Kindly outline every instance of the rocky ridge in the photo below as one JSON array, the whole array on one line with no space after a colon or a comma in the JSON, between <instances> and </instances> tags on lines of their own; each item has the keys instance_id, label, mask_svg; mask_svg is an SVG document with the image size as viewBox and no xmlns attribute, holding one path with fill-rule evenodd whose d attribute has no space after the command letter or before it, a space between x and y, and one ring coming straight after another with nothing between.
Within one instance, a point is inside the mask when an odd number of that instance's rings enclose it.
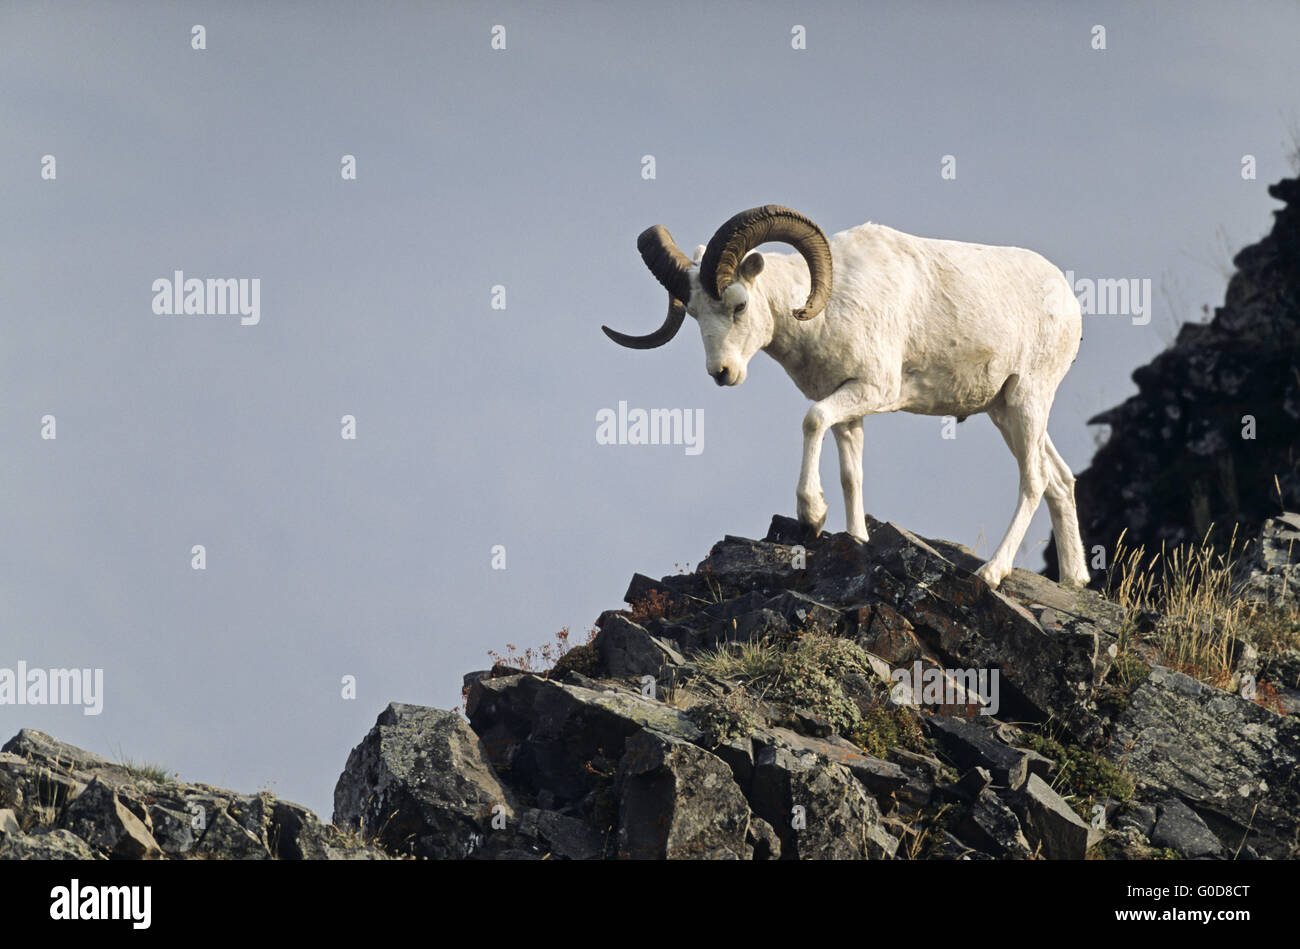
<instances>
[{"instance_id":1,"label":"rocky ridge","mask_svg":"<svg viewBox=\"0 0 1300 949\"><path fill-rule=\"evenodd\" d=\"M995 592L970 571L980 563L968 549L873 520L868 544L840 534L811 537L793 520L776 516L763 540L726 536L692 574L632 578L623 608L600 615L595 637L543 672L498 666L466 676L466 719L454 711L392 703L352 752L335 789L333 827L295 804L203 786L153 781L37 732L22 731L0 751L0 857L575 859L871 859L1294 858L1300 855L1300 725L1284 704L1255 702L1160 665L1137 665L1116 647L1135 619L1094 592L1067 589L1028 571L1015 570ZM1270 521L1245 585L1265 590L1290 583L1289 533L1300 530L1300 517ZM1276 694L1300 707L1300 692L1279 677Z\"/></svg>"}]
</instances>

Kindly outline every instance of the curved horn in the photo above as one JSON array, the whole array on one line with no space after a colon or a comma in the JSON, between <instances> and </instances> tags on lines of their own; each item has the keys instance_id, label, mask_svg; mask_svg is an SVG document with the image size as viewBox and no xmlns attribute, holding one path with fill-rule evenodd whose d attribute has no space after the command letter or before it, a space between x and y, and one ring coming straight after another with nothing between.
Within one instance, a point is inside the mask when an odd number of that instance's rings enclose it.
<instances>
[{"instance_id":1,"label":"curved horn","mask_svg":"<svg viewBox=\"0 0 1300 949\"><path fill-rule=\"evenodd\" d=\"M658 224L640 233L637 242L637 247L647 267L673 298L682 301L688 300L690 295L689 271L694 265L693 261L680 250L667 229Z\"/></svg>"},{"instance_id":2,"label":"curved horn","mask_svg":"<svg viewBox=\"0 0 1300 949\"><path fill-rule=\"evenodd\" d=\"M602 326L603 332L616 343L627 348L640 349L651 349L664 345L674 337L680 328L686 315L685 306L678 299L670 297L668 314L662 326L652 333L644 336L632 336L615 331L606 326Z\"/></svg>"},{"instance_id":3,"label":"curved horn","mask_svg":"<svg viewBox=\"0 0 1300 949\"><path fill-rule=\"evenodd\" d=\"M658 281L668 290L670 297L668 313L662 326L652 333L644 336L630 336L601 326L606 335L617 344L633 349L647 349L659 347L670 341L680 329L686 314L683 301L689 298L691 287L688 273L695 264L677 246L667 228L657 225L643 231L638 237L637 247L648 268Z\"/></svg>"},{"instance_id":4,"label":"curved horn","mask_svg":"<svg viewBox=\"0 0 1300 949\"><path fill-rule=\"evenodd\" d=\"M795 319L810 320L824 309L831 293L833 272L831 255L827 238L820 228L806 216L783 206L767 205L740 212L721 226L710 241L701 263L700 277L705 290L716 299L734 279L739 263L750 250L764 242L779 241L791 244L804 258L810 270L811 282L810 292L804 307L794 311Z\"/></svg>"}]
</instances>

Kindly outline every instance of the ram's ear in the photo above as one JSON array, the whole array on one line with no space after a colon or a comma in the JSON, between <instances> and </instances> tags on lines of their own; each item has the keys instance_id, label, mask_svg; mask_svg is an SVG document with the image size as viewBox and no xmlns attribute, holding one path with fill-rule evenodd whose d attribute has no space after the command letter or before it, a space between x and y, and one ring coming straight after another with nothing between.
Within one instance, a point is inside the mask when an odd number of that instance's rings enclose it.
<instances>
[{"instance_id":1,"label":"ram's ear","mask_svg":"<svg viewBox=\"0 0 1300 949\"><path fill-rule=\"evenodd\" d=\"M695 249L693 257L693 262L699 265L707 249L706 245L701 244Z\"/></svg>"},{"instance_id":2,"label":"ram's ear","mask_svg":"<svg viewBox=\"0 0 1300 949\"><path fill-rule=\"evenodd\" d=\"M764 267L764 259L760 253L751 253L743 259L738 270L738 275L745 283L751 283L762 271Z\"/></svg>"}]
</instances>

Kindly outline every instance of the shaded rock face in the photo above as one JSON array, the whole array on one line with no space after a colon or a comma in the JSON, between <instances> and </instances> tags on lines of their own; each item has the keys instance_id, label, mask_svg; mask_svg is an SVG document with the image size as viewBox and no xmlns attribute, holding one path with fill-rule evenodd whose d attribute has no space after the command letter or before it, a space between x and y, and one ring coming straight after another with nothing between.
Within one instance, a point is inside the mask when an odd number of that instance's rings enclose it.
<instances>
[{"instance_id":1,"label":"shaded rock face","mask_svg":"<svg viewBox=\"0 0 1300 949\"><path fill-rule=\"evenodd\" d=\"M516 817L512 796L493 774L477 738L456 713L393 703L383 712L366 739L353 750L335 790L334 823L361 832L391 850L413 856L443 859L472 857L495 820L503 823Z\"/></svg>"},{"instance_id":2,"label":"shaded rock face","mask_svg":"<svg viewBox=\"0 0 1300 949\"><path fill-rule=\"evenodd\" d=\"M0 859L384 859L386 854L321 823L310 810L267 794L245 795L208 785L152 780L118 764L34 730L22 730L0 749Z\"/></svg>"},{"instance_id":3,"label":"shaded rock face","mask_svg":"<svg viewBox=\"0 0 1300 949\"><path fill-rule=\"evenodd\" d=\"M1161 544L1197 543L1214 522L1213 542L1226 547L1232 525L1240 523L1238 541L1256 537L1265 519L1284 509L1300 508L1300 179L1287 179L1269 187L1269 194L1283 203L1270 234L1237 254L1224 302L1208 324L1185 324L1173 346L1133 373L1139 393L1089 421L1111 426L1110 436L1077 480L1076 495L1084 546L1103 545L1110 560L1117 537L1126 529L1125 546L1158 550ZM1046 547L1049 576L1057 576L1054 543Z\"/></svg>"},{"instance_id":4,"label":"shaded rock face","mask_svg":"<svg viewBox=\"0 0 1300 949\"><path fill-rule=\"evenodd\" d=\"M642 728L628 740L620 765L615 790L620 804L618 840L619 856L637 859L745 859L751 811L728 766L717 757L690 743Z\"/></svg>"}]
</instances>

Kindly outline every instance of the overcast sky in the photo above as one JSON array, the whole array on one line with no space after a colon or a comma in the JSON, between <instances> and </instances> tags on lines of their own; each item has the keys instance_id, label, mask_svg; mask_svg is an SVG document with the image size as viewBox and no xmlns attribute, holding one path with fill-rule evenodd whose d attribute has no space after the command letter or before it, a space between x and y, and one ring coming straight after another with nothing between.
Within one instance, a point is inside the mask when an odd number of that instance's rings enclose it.
<instances>
[{"instance_id":1,"label":"overcast sky","mask_svg":"<svg viewBox=\"0 0 1300 949\"><path fill-rule=\"evenodd\" d=\"M720 389L709 379L693 322L666 348L642 353L614 347L598 326L646 333L662 320L666 296L636 255L636 234L661 222L689 252L735 211L770 202L796 207L831 233L871 220L920 235L1033 248L1078 277L1151 280L1153 318L1087 315L1081 352L1057 397L1049 431L1076 471L1088 465L1095 433L1085 419L1135 392L1128 375L1172 339L1174 324L1221 302L1229 256L1272 225L1266 185L1284 175L1298 107L1300 14L1295 3L1111 4L619 3L365 4L9 3L0 4L0 591L0 666L103 668L103 714L66 707L0 707L0 741L29 726L106 755L156 761L189 780L276 793L330 815L333 786L348 754L389 700L454 707L463 673L489 665L486 650L540 643L566 625L580 637L602 609L616 607L633 571L659 575L697 563L724 533L761 536L772 513L793 514L805 401L773 360L757 356L743 387ZM974 417L945 441L939 419L896 415L866 421L865 509L909 528L991 550L1011 519L1016 465L987 417ZM153 283L179 269L189 277L260 279L260 318L155 314ZM704 411L703 448L596 444L596 414L619 405ZM832 439L822 461L831 530L845 527ZM1035 518L1017 563L1038 569L1049 525L1045 509ZM343 155L356 156L356 181L341 177ZM193 25L206 27L206 50L191 48ZM356 417L356 439L342 439L342 416ZM206 570L191 569L194 545L206 548ZM42 438L42 417L55 416L57 439ZM956 178L940 177L944 155L955 156ZM505 26L505 50L492 49L493 26ZM1244 155L1255 155L1256 178L1242 178ZM344 676L356 676L356 699L342 697Z\"/></svg>"}]
</instances>

